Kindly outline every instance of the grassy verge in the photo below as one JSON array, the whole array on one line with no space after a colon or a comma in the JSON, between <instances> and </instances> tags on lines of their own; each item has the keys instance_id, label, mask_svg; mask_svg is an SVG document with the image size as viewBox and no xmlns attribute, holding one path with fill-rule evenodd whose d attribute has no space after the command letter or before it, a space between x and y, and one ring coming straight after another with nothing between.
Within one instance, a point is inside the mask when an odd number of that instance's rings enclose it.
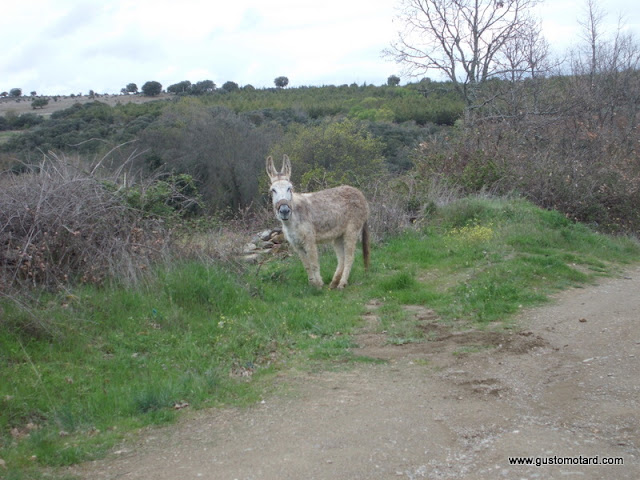
<instances>
[{"instance_id":1,"label":"grassy verge","mask_svg":"<svg viewBox=\"0 0 640 480\"><path fill-rule=\"evenodd\" d=\"M274 373L287 368L310 368L357 360L347 350L352 344L349 333L360 324L365 302L375 298L382 301L381 319L393 342L421 341L420 330L413 328L401 305L425 305L436 311L443 321L458 321L483 326L490 322L508 322L520 308L543 303L553 291L592 282L596 277L614 273L621 265L640 260L640 247L635 240L602 236L553 212L544 211L520 200L467 199L439 209L428 223L374 248L370 273L365 275L359 261L352 274L352 285L344 291L316 290L306 285L306 275L296 257L249 268L243 273L233 273L220 266L186 263L158 270L149 283L134 289L113 286L108 288L80 287L64 294L44 294L28 308L0 297L0 449L0 472L9 479L37 478L44 467L59 467L98 457L133 430L148 425L172 421L182 409L256 403L272 386ZM336 261L330 253L323 255L323 274L328 282Z\"/></svg>"},{"instance_id":2,"label":"grassy verge","mask_svg":"<svg viewBox=\"0 0 640 480\"><path fill-rule=\"evenodd\" d=\"M499 200L467 199L442 208L435 219L419 233L412 232L393 239L384 248L385 257L375 264L384 274L378 281L379 294L389 296L403 303L427 304L446 319L460 319L483 323L503 319L523 307L535 305L545 301L551 292L591 282L598 276L612 273L618 266L638 259L638 243L632 239L599 235L582 225L572 223L559 213L539 209L526 202L517 200Z\"/></svg>"}]
</instances>

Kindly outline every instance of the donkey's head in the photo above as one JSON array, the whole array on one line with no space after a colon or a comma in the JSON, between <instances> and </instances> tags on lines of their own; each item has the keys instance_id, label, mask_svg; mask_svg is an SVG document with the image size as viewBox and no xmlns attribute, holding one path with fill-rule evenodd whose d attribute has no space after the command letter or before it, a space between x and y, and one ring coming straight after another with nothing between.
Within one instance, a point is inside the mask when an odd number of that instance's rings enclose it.
<instances>
[{"instance_id":1,"label":"donkey's head","mask_svg":"<svg viewBox=\"0 0 640 480\"><path fill-rule=\"evenodd\" d=\"M282 170L278 172L275 167L271 156L268 157L266 163L266 170L271 182L270 192L271 190L272 200L276 217L283 221L289 221L292 211L292 207L293 187L290 181L291 169L290 159L284 154Z\"/></svg>"}]
</instances>

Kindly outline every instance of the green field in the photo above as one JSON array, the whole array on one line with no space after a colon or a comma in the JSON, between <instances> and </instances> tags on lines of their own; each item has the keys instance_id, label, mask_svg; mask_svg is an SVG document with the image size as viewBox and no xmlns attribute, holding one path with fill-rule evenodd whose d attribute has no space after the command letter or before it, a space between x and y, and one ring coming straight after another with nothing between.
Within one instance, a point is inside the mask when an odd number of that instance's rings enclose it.
<instances>
[{"instance_id":1,"label":"green field","mask_svg":"<svg viewBox=\"0 0 640 480\"><path fill-rule=\"evenodd\" d=\"M391 343L427 341L401 305L424 305L437 313L441 321L460 328L511 327L519 310L544 303L554 291L592 283L597 277L616 274L626 265L640 260L640 245L632 238L600 235L556 212L543 210L519 199L466 198L437 209L425 223L373 246L371 269L366 273L358 256L349 287L343 291L309 288L301 262L295 257L275 259L264 264L230 268L231 263L178 262L161 266L140 286L82 286L56 293L38 292L19 300L0 296L0 458L4 463L0 470L6 479L41 478L44 471L99 457L130 432L147 425L171 422L184 410L256 403L275 388L274 376L291 370L324 369L372 360L353 355L351 334L361 324L366 302L380 300L380 319ZM329 282L336 260L329 248L321 257L324 281Z\"/></svg>"}]
</instances>

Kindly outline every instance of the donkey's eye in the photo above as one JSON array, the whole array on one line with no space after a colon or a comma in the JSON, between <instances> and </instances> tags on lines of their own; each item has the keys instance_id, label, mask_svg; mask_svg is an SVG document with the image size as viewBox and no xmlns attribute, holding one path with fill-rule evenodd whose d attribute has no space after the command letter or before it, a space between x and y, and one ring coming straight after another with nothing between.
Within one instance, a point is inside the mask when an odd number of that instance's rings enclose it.
<instances>
[{"instance_id":1,"label":"donkey's eye","mask_svg":"<svg viewBox=\"0 0 640 480\"><path fill-rule=\"evenodd\" d=\"M276 189L274 188L272 188L271 191L272 194L275 194L276 193Z\"/></svg>"}]
</instances>

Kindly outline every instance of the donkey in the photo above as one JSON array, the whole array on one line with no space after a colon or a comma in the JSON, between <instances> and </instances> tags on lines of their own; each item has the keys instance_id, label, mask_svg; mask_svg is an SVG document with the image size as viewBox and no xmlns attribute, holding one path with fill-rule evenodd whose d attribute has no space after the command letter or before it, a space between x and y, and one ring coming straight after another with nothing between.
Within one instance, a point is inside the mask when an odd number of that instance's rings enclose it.
<instances>
[{"instance_id":1,"label":"donkey","mask_svg":"<svg viewBox=\"0 0 640 480\"><path fill-rule=\"evenodd\" d=\"M361 231L364 266L368 269L369 259L369 243L367 222L369 215L369 207L367 201L361 191L353 187L344 185L311 193L298 194L293 192L293 187L290 181L291 171L291 164L288 156L284 154L281 172L276 171L271 155L266 160L266 170L271 182L271 193L275 215L281 222L285 237L298 254L308 275L309 283L319 288L323 285L319 265L317 244L331 241L339 262L329 287L341 289L346 287L354 259L356 244Z\"/></svg>"}]
</instances>

